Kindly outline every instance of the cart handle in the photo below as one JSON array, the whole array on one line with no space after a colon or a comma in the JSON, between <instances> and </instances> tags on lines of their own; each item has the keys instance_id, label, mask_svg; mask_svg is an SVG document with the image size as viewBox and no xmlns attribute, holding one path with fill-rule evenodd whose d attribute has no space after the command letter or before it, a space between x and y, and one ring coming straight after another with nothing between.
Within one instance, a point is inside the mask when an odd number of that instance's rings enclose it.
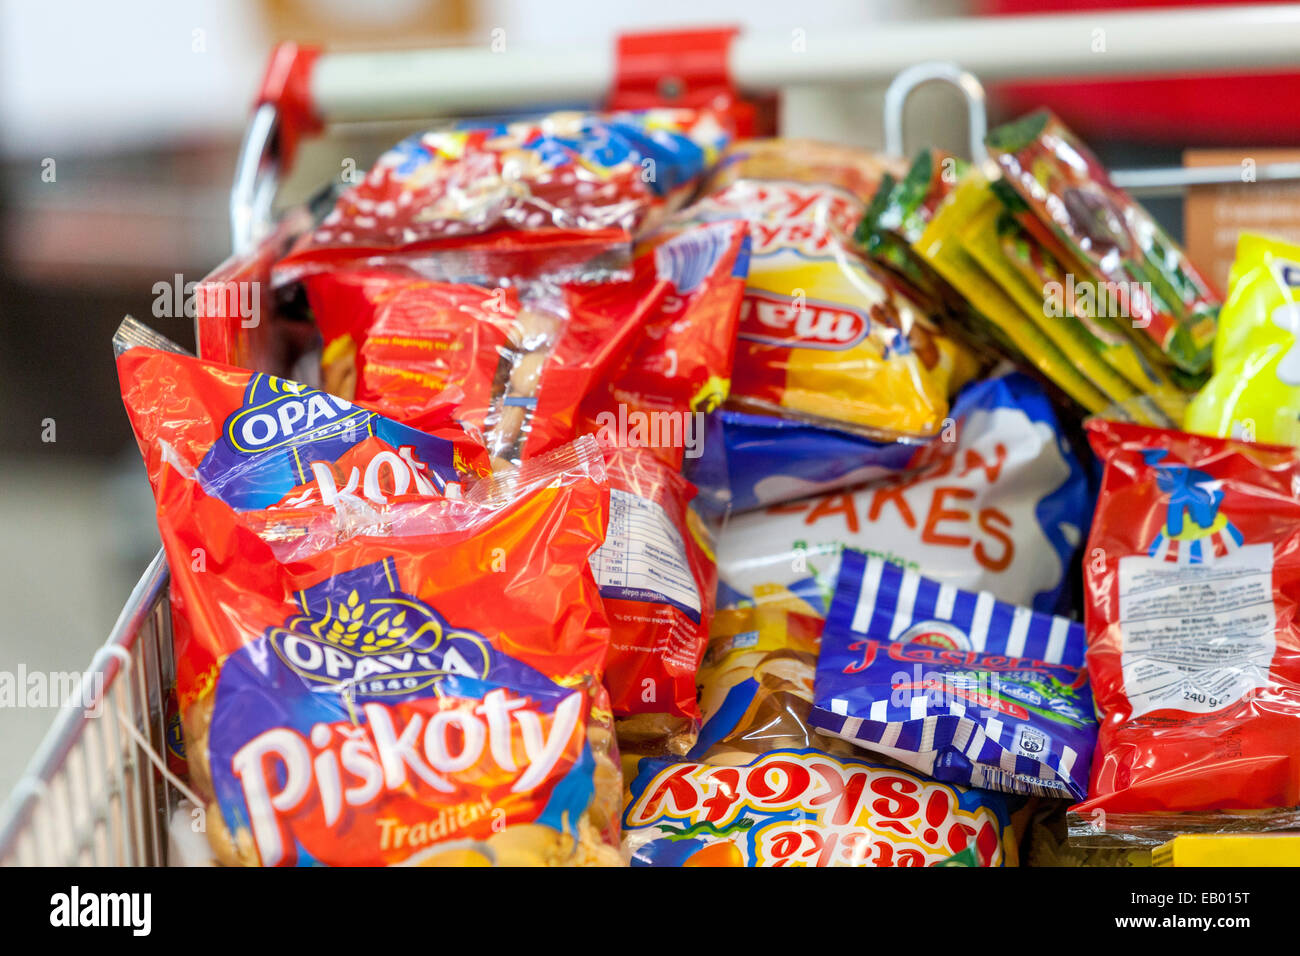
<instances>
[{"instance_id":1,"label":"cart handle","mask_svg":"<svg viewBox=\"0 0 1300 956\"><path fill-rule=\"evenodd\" d=\"M1300 4L1277 3L1009 16L941 18L818 31L733 36L726 51L729 78L743 93L768 92L788 86L885 84L900 71L926 60L958 62L985 81L1036 78L1265 71L1300 65ZM540 91L555 102L600 102L615 84L619 63L612 46L532 51L477 48L407 51L326 53L313 63L308 83L316 115L328 122L413 118L537 106ZM688 58L677 60L691 74Z\"/></svg>"},{"instance_id":2,"label":"cart handle","mask_svg":"<svg viewBox=\"0 0 1300 956\"><path fill-rule=\"evenodd\" d=\"M903 118L907 100L917 88L931 82L942 82L954 87L963 95L967 109L970 161L985 169L989 160L985 139L987 128L987 108L984 88L975 75L952 63L940 62L919 63L899 73L890 84L885 93L883 119L885 152L892 156L905 157Z\"/></svg>"},{"instance_id":3,"label":"cart handle","mask_svg":"<svg viewBox=\"0 0 1300 956\"><path fill-rule=\"evenodd\" d=\"M883 84L902 70L927 61L960 61L965 69L987 81L1033 78L1232 72L1258 73L1300 66L1300 3L1213 6L994 17L947 18L824 31L810 38L777 34L727 37L726 74L741 92L770 91L790 86ZM277 175L289 169L297 143L325 123L419 118L539 106L539 94L563 103L603 101L618 77L616 50L592 47L532 52L480 49L321 53L313 48L292 46L275 49L241 153L232 195L231 220L235 253L247 252L269 229ZM692 73L686 56L675 75Z\"/></svg>"}]
</instances>

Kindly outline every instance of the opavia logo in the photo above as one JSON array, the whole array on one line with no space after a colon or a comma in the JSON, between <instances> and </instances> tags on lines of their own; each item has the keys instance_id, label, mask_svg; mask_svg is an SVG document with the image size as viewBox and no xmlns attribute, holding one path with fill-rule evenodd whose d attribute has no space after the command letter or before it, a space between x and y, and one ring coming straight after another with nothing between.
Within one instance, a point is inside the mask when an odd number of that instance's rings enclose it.
<instances>
[{"instance_id":1,"label":"opavia logo","mask_svg":"<svg viewBox=\"0 0 1300 956\"><path fill-rule=\"evenodd\" d=\"M224 437L233 450L246 454L253 454L304 440L307 436L362 429L372 417L371 413L344 400L288 380L259 373L250 380L242 408L225 420Z\"/></svg>"},{"instance_id":2,"label":"opavia logo","mask_svg":"<svg viewBox=\"0 0 1300 956\"><path fill-rule=\"evenodd\" d=\"M348 690L353 697L375 697L410 694L437 683L450 674L485 680L492 666L489 644L475 631L453 627L431 608L399 590L391 558L381 562L334 576L298 595L302 613L286 621L283 627L268 629L266 637L274 652L291 670L308 681Z\"/></svg>"},{"instance_id":3,"label":"opavia logo","mask_svg":"<svg viewBox=\"0 0 1300 956\"><path fill-rule=\"evenodd\" d=\"M864 338L869 327L869 321L865 315L841 305L813 300L802 300L751 288L747 290L742 304L739 337L751 341L787 347L842 349L854 346Z\"/></svg>"},{"instance_id":4,"label":"opavia logo","mask_svg":"<svg viewBox=\"0 0 1300 956\"><path fill-rule=\"evenodd\" d=\"M640 788L638 779L623 823L629 831L648 826L666 835L636 851L638 856L651 861L679 853L678 843L695 838L697 852L725 840L733 843L733 865L806 866L853 865L926 867L973 845L982 863L997 865L1002 861L998 824L990 809L976 805L969 810L952 788L893 769L837 759L816 752L776 751L738 768L695 763L669 764Z\"/></svg>"},{"instance_id":5,"label":"opavia logo","mask_svg":"<svg viewBox=\"0 0 1300 956\"><path fill-rule=\"evenodd\" d=\"M1168 449L1143 449L1142 454L1145 463L1155 469L1158 489L1168 496L1165 520L1148 549L1148 555L1159 560L1186 565L1209 564L1234 552L1244 544L1244 536L1220 510L1224 496L1220 482L1204 471L1182 464L1165 462Z\"/></svg>"},{"instance_id":6,"label":"opavia logo","mask_svg":"<svg viewBox=\"0 0 1300 956\"><path fill-rule=\"evenodd\" d=\"M50 925L56 927L130 927L134 936L148 936L151 931L151 894L147 892L119 893L82 893L77 885L73 885L68 893L56 893L51 898Z\"/></svg>"}]
</instances>

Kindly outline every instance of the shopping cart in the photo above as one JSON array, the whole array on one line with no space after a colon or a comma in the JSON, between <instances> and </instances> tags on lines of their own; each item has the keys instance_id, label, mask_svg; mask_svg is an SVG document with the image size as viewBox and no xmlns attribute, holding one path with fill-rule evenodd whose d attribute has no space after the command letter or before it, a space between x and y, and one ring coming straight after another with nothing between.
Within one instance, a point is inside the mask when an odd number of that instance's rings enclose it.
<instances>
[{"instance_id":1,"label":"shopping cart","mask_svg":"<svg viewBox=\"0 0 1300 956\"><path fill-rule=\"evenodd\" d=\"M526 55L473 50L329 54L288 46L276 50L241 149L231 199L233 256L201 283L196 324L201 356L283 375L310 375L312 339L300 320L278 313L268 280L271 264L312 221L311 204L273 217L277 189L301 138L319 130L322 123L429 118L535 106L539 88L565 103L602 101L612 88L615 105L644 105L655 99L696 106L733 93L816 88L895 81L885 98L886 147L902 153L902 107L912 87L935 79L953 83L968 100L973 157L979 160L984 119L982 90L974 75L998 80L1107 74L1132 76L1183 71L1257 72L1300 65L1300 4L929 21L834 32L819 40L815 57L783 37L747 37L725 30L623 37L614 56L591 48ZM189 805L184 783L168 771L168 694L173 672L167 566L160 552L135 587L106 642L82 677L82 689L59 714L0 815L0 863L8 865L155 865L205 861L199 827L203 810ZM1237 167L1117 171L1114 181L1139 194L1165 194L1194 184L1238 181ZM222 287L256 281L262 320L251 324L220 304ZM1294 163L1257 169L1257 180L1300 178ZM821 137L838 139L854 118L827 114ZM1099 28L1115 39L1103 57L1080 40Z\"/></svg>"}]
</instances>

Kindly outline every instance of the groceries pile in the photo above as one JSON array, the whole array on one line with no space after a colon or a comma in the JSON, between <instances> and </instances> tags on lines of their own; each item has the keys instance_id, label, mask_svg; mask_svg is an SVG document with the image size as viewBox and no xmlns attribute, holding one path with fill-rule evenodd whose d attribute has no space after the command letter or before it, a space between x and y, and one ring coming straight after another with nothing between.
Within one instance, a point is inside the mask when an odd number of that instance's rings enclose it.
<instances>
[{"instance_id":1,"label":"groceries pile","mask_svg":"<svg viewBox=\"0 0 1300 956\"><path fill-rule=\"evenodd\" d=\"M1151 849L1183 838L1300 829L1300 457L1300 249L1248 236L1224 305L1180 250L1053 116L1038 113L989 134L1000 177L931 150L908 162L801 140L737 140L725 113L652 109L433 130L399 143L270 265L270 283L319 336L315 360L295 365L300 381L192 356L129 318L114 340L124 402L147 466L170 570L176 666L176 767L203 805L214 859L244 865L976 866L1152 864Z\"/></svg>"}]
</instances>

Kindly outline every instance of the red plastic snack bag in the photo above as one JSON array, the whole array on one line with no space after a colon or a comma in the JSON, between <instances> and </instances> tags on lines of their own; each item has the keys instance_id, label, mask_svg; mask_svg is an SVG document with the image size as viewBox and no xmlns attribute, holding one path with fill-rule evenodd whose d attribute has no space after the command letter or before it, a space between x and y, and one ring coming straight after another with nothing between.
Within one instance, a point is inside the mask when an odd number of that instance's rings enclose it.
<instances>
[{"instance_id":1,"label":"red plastic snack bag","mask_svg":"<svg viewBox=\"0 0 1300 956\"><path fill-rule=\"evenodd\" d=\"M879 439L921 439L938 434L948 413L948 398L975 370L970 354L936 327L921 301L916 301L897 281L857 253L849 238L885 174L896 164L864 151L803 140L743 140L728 150L704 187L705 195L680 215L697 220L746 218L751 224L753 251L738 335L732 401L749 411L807 420L839 428L853 428Z\"/></svg>"},{"instance_id":2,"label":"red plastic snack bag","mask_svg":"<svg viewBox=\"0 0 1300 956\"><path fill-rule=\"evenodd\" d=\"M431 281L384 269L360 269L310 276L303 284L325 344L322 357L322 386L328 392L369 405L398 420L417 425L431 410L454 406L457 418L468 431L482 439L492 419L493 390L503 365L519 341L520 304L516 290Z\"/></svg>"},{"instance_id":3,"label":"red plastic snack bag","mask_svg":"<svg viewBox=\"0 0 1300 956\"><path fill-rule=\"evenodd\" d=\"M315 275L304 282L324 340L322 376L327 387L405 423L426 429L450 413L461 426L486 444L494 458L515 463L572 440L579 403L608 370L623 358L657 300L658 289L633 282L556 286L543 282L491 287L433 282L395 270L349 270Z\"/></svg>"},{"instance_id":4,"label":"red plastic snack bag","mask_svg":"<svg viewBox=\"0 0 1300 956\"><path fill-rule=\"evenodd\" d=\"M402 270L353 269L310 276L304 286L325 341L322 374L326 388L403 422L425 429L451 408L458 423L487 443L494 458L518 463L571 440L580 430L579 407L624 360L640 336L673 334L672 349L641 377L615 374L640 396L649 387L658 401L674 401L683 387L691 407L711 408L725 392L726 381L708 381L708 367L730 368L731 345L722 342L721 333L734 328L734 304L743 268L744 226L738 222L690 229L649 240L638 249L630 281L557 286L540 281L491 287L429 281Z\"/></svg>"},{"instance_id":5,"label":"red plastic snack bag","mask_svg":"<svg viewBox=\"0 0 1300 956\"><path fill-rule=\"evenodd\" d=\"M705 435L705 415L726 400L744 280L748 235L744 222L725 222L658 235L638 249L636 284L644 288L635 297L657 303L644 323L641 337L621 369L586 399L582 407L583 429L592 430L605 446L611 486L610 534L592 562L611 618L612 637L606 677L623 747L642 753L685 753L694 742L700 718L694 680L708 640L716 583L716 569L710 534L690 506L697 489L678 473L684 457L699 457Z\"/></svg>"},{"instance_id":6,"label":"red plastic snack bag","mask_svg":"<svg viewBox=\"0 0 1300 956\"><path fill-rule=\"evenodd\" d=\"M623 267L629 241L652 227L685 198L730 138L729 120L710 111L659 109L611 114L563 112L511 123L474 123L412 135L384 154L361 182L349 189L315 230L305 236L275 270L276 284L351 262L418 258L437 262L438 276L459 278L471 275L581 277Z\"/></svg>"},{"instance_id":7,"label":"red plastic snack bag","mask_svg":"<svg viewBox=\"0 0 1300 956\"><path fill-rule=\"evenodd\" d=\"M1070 810L1071 842L1164 841L1172 834L1192 830L1293 828L1300 803L1300 620L1300 451L1105 421L1089 422L1090 441L1106 467L1085 560L1089 673L1101 721L1088 799Z\"/></svg>"},{"instance_id":8,"label":"red plastic snack bag","mask_svg":"<svg viewBox=\"0 0 1300 956\"><path fill-rule=\"evenodd\" d=\"M487 445L494 458L516 463L572 440L578 403L608 369L624 357L655 299L630 283L557 286L542 282L491 287L428 281L402 270L358 269L310 276L304 286L324 339L321 376L327 388L410 425L426 428L450 412L459 424Z\"/></svg>"},{"instance_id":9,"label":"red plastic snack bag","mask_svg":"<svg viewBox=\"0 0 1300 956\"><path fill-rule=\"evenodd\" d=\"M749 234L746 222L734 220L661 232L638 246L636 280L648 289L642 297L653 298L656 307L646 315L640 336L620 368L592 391L581 407L586 430L594 432L605 447L647 448L674 468L680 468L684 459L702 455L703 416L719 407L728 397L749 259Z\"/></svg>"},{"instance_id":10,"label":"red plastic snack bag","mask_svg":"<svg viewBox=\"0 0 1300 956\"><path fill-rule=\"evenodd\" d=\"M592 567L611 622L611 641L606 667L606 679L622 748L639 753L685 753L694 744L701 716L696 700L696 675L708 641L717 578L710 534L689 505L696 489L675 470L646 449L613 448L604 450L611 489L610 523L605 541L592 559Z\"/></svg>"},{"instance_id":11,"label":"red plastic snack bag","mask_svg":"<svg viewBox=\"0 0 1300 956\"><path fill-rule=\"evenodd\" d=\"M588 561L605 536L608 496L601 451L590 437L534 460L508 476L474 481L456 498L413 486L389 494L378 511L359 489L340 490L333 505L309 497L300 504L242 511L211 495L157 423L177 408L153 394L173 386L132 360L162 353L133 347L118 360L126 405L154 482L160 532L171 570L178 699L191 784L207 806L208 837L221 862L245 864L618 865L619 776L606 695L600 681L609 635L608 621ZM355 522L352 507L378 520Z\"/></svg>"},{"instance_id":12,"label":"red plastic snack bag","mask_svg":"<svg viewBox=\"0 0 1300 956\"><path fill-rule=\"evenodd\" d=\"M374 505L406 492L457 496L464 481L488 473L485 449L451 421L446 411L426 416L424 431L407 427L338 397L285 379L194 358L134 319L126 319L115 337L123 398L144 452L151 483L156 491L164 463L191 471L206 492L240 511L270 507L313 489L328 498L341 487L353 489ZM347 454L347 469L334 466Z\"/></svg>"}]
</instances>

